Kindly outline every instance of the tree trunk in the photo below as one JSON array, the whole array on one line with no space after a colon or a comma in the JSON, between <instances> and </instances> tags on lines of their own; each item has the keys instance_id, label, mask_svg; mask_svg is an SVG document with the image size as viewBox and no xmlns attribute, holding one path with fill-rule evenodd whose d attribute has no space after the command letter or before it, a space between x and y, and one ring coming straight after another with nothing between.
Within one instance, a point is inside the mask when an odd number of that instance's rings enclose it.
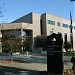
<instances>
[{"instance_id":1,"label":"tree trunk","mask_svg":"<svg viewBox=\"0 0 75 75\"><path fill-rule=\"evenodd\" d=\"M12 63L12 50L11 48L10 55L10 60Z\"/></svg>"}]
</instances>

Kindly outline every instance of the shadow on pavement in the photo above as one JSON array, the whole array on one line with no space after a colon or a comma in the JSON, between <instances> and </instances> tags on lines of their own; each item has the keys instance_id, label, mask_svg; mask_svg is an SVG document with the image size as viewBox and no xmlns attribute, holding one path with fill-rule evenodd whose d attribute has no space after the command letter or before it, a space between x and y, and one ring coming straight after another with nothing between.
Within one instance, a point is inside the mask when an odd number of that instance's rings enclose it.
<instances>
[{"instance_id":1,"label":"shadow on pavement","mask_svg":"<svg viewBox=\"0 0 75 75\"><path fill-rule=\"evenodd\" d=\"M3 66L0 65L0 72L4 72L9 74L10 75L39 75L39 71L29 70L25 69L21 69L13 67Z\"/></svg>"},{"instance_id":2,"label":"shadow on pavement","mask_svg":"<svg viewBox=\"0 0 75 75\"><path fill-rule=\"evenodd\" d=\"M46 64L47 63L47 59L41 58L32 57L30 58L25 59L27 58L16 58L12 60L17 61L19 61L20 63L20 61L24 63L42 63Z\"/></svg>"}]
</instances>

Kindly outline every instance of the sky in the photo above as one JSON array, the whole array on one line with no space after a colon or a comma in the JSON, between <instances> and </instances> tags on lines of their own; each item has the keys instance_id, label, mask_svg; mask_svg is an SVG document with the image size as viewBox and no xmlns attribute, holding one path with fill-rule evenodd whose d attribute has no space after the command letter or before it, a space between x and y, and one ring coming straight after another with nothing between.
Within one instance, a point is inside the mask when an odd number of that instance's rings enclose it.
<instances>
[{"instance_id":1,"label":"sky","mask_svg":"<svg viewBox=\"0 0 75 75\"><path fill-rule=\"evenodd\" d=\"M0 7L2 7L3 12L6 12L1 15L5 15L2 17L0 17L0 23L4 23L11 22L27 14L31 12L36 12L40 14L47 13L54 14L55 15L69 19L70 19L70 9L71 11L72 18L75 22L75 15L74 14L75 10L74 6L75 8L75 2L71 2L70 0L0 0ZM7 12L4 11L5 9L6 11Z\"/></svg>"}]
</instances>

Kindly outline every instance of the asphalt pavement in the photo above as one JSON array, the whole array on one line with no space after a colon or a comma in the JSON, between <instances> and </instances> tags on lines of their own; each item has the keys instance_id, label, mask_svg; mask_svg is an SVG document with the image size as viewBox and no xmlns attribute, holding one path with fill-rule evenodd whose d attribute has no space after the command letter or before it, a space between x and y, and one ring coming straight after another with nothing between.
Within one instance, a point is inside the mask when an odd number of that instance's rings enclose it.
<instances>
[{"instance_id":1,"label":"asphalt pavement","mask_svg":"<svg viewBox=\"0 0 75 75\"><path fill-rule=\"evenodd\" d=\"M42 55L39 54L27 55L22 54L20 55L13 55L12 59L13 57L13 60L23 61L23 63L7 64L1 63L0 64L0 72L4 71L6 74L15 75L39 75L39 72L42 71L47 71L47 56L45 55L40 54ZM64 70L69 69L73 68L72 67L72 63L70 62L71 58L70 56L65 56L63 57L64 65ZM0 60L3 60L11 58L8 56L0 56Z\"/></svg>"}]
</instances>

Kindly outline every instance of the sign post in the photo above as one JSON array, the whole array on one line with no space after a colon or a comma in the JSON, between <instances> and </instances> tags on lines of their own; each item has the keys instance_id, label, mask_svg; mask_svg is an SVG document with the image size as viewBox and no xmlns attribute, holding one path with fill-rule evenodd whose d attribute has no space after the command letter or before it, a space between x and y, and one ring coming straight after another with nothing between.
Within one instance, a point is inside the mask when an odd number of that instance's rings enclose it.
<instances>
[{"instance_id":1,"label":"sign post","mask_svg":"<svg viewBox=\"0 0 75 75\"><path fill-rule=\"evenodd\" d=\"M63 75L63 65L62 52L62 43L63 43L62 39L62 35L60 34L56 34L54 32L51 36L47 36L47 69L48 73L52 74L53 73L56 75Z\"/></svg>"}]
</instances>

